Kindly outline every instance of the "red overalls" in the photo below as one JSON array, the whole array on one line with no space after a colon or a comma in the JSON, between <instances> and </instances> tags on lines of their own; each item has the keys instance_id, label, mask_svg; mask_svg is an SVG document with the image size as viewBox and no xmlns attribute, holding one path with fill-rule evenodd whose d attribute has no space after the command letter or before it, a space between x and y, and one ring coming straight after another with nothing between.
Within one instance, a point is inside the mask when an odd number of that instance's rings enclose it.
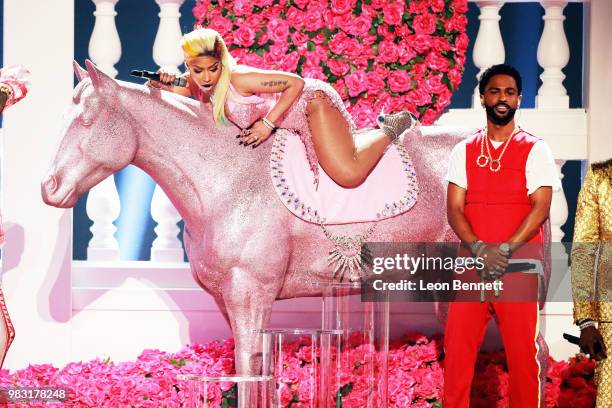
<instances>
[{"instance_id":1,"label":"red overalls","mask_svg":"<svg viewBox=\"0 0 612 408\"><path fill-rule=\"evenodd\" d=\"M538 408L540 404L540 368L537 358L536 339L539 333L538 282L537 274L507 273L502 279L504 289L497 298L492 292L487 292L486 301L479 302L479 293L459 292L454 302L450 304L444 339L445 357L444 408L468 408L475 362L489 320L495 313L505 350L509 372L509 394L510 408ZM532 208L527 192L525 166L529 152L538 139L521 130L509 143L501 161L500 172L491 172L488 166L480 167L475 163L480 153L481 133L469 137L466 146L466 168L468 185L464 213L474 232L480 240L497 245L506 241L512 236ZM532 247L520 247L511 257L517 259L542 259L540 252ZM481 282L475 270L470 270L460 278L465 282ZM544 232L541 228L529 242L542 242ZM488 142L492 157L498 158L503 145L496 149Z\"/></svg>"}]
</instances>

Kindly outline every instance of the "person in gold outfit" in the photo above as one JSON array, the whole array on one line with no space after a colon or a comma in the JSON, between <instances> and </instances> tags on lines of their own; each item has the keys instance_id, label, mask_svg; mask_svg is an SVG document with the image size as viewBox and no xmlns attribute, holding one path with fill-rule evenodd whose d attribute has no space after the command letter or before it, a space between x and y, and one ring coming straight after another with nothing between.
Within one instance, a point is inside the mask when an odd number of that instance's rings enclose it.
<instances>
[{"instance_id":1,"label":"person in gold outfit","mask_svg":"<svg viewBox=\"0 0 612 408\"><path fill-rule=\"evenodd\" d=\"M579 196L572 253L572 284L574 304L574 321L581 328L580 343L581 351L588 354L597 361L596 372L596 382L598 389L596 408L612 407L612 360L607 358L606 349L612 347L612 158L602 163L593 164L589 169Z\"/></svg>"}]
</instances>

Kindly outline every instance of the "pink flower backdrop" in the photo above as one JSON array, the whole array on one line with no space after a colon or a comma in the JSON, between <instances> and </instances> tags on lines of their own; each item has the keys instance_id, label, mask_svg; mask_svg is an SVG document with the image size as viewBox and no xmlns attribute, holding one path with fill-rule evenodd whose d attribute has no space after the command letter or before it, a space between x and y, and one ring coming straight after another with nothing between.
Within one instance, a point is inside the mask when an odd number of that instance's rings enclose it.
<instances>
[{"instance_id":1,"label":"pink flower backdrop","mask_svg":"<svg viewBox=\"0 0 612 408\"><path fill-rule=\"evenodd\" d=\"M11 403L10 407L80 407L113 408L117 407L166 408L186 407L186 384L176 379L179 374L221 376L233 373L233 340L202 345L189 345L175 354L154 350L145 350L136 361L119 363L101 359L71 363L60 369L44 364L31 366L11 373L7 370L0 370L0 389L19 387L61 387L68 390L68 398L65 402L47 403ZM440 408L443 389L442 336L427 337L419 333L411 333L391 344L389 356L389 406L395 408ZM595 362L582 357L574 357L569 362L549 360L546 387L546 408L593 408L596 392L593 378ZM310 375L313 366L310 339L299 339L285 345L284 372L276 378L283 408L303 408L312 386ZM480 353L476 366L472 394L472 408L502 408L508 405L508 375L504 352ZM351 363L340 373L341 383L333 389L335 407L362 408L367 394L364 375L372 362L367 357L367 346L355 342L341 358ZM235 388L228 384L223 384L208 394L207 399L215 407L235 407ZM6 395L0 394L0 405Z\"/></svg>"},{"instance_id":2,"label":"pink flower backdrop","mask_svg":"<svg viewBox=\"0 0 612 408\"><path fill-rule=\"evenodd\" d=\"M375 116L383 109L387 112L407 109L417 114L425 125L433 123L450 103L453 91L459 86L464 69L468 39L466 33L468 0L226 0L199 0L193 10L197 25L215 29L223 36L232 54L240 63L259 68L276 69L297 73L304 77L321 79L333 85L342 97L359 127L374 125Z\"/></svg>"}]
</instances>

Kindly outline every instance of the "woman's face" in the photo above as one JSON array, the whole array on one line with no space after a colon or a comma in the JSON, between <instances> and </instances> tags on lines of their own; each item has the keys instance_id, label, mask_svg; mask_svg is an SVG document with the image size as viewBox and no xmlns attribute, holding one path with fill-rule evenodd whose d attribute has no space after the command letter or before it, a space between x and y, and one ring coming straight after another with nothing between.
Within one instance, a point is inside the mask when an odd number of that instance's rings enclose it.
<instances>
[{"instance_id":1,"label":"woman's face","mask_svg":"<svg viewBox=\"0 0 612 408\"><path fill-rule=\"evenodd\" d=\"M211 92L219 80L221 74L222 66L221 61L217 58L210 56L203 56L199 57L188 58L185 62L190 72L190 77L200 88L203 92Z\"/></svg>"}]
</instances>

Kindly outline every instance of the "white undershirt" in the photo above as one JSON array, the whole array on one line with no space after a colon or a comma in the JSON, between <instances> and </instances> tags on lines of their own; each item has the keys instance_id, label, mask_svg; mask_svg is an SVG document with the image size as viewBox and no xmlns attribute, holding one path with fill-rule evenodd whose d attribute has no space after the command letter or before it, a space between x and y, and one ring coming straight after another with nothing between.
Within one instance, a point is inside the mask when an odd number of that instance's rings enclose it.
<instances>
[{"instance_id":1,"label":"white undershirt","mask_svg":"<svg viewBox=\"0 0 612 408\"><path fill-rule=\"evenodd\" d=\"M561 190L561 182L559 178L553 155L548 145L542 140L538 140L533 146L528 155L525 168L527 189L529 195L536 191L539 187L546 186L552 187L554 192ZM451 152L448 172L446 176L446 180L467 190L466 158L466 141L464 140L456 145ZM504 142L500 141L491 141L492 145L497 149Z\"/></svg>"}]
</instances>

